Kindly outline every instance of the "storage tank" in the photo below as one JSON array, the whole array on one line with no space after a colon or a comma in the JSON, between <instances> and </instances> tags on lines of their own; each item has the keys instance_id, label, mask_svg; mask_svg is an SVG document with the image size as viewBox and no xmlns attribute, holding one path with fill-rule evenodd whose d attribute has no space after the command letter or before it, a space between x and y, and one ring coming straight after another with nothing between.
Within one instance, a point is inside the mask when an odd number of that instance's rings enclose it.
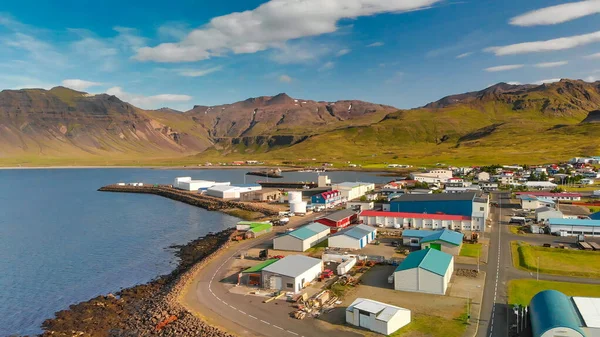
<instances>
[{"instance_id":1,"label":"storage tank","mask_svg":"<svg viewBox=\"0 0 600 337\"><path fill-rule=\"evenodd\" d=\"M306 214L307 202L304 202L300 201L301 202L290 202L290 212L296 214Z\"/></svg>"},{"instance_id":2,"label":"storage tank","mask_svg":"<svg viewBox=\"0 0 600 337\"><path fill-rule=\"evenodd\" d=\"M288 200L290 204L293 203L302 202L302 192L300 191L292 191L288 192Z\"/></svg>"}]
</instances>

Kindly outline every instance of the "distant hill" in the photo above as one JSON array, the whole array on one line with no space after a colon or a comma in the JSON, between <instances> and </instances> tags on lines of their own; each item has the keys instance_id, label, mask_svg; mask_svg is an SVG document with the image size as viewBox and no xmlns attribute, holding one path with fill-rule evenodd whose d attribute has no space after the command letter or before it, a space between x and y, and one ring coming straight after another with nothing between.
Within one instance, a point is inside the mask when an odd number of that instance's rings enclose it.
<instances>
[{"instance_id":1,"label":"distant hill","mask_svg":"<svg viewBox=\"0 0 600 337\"><path fill-rule=\"evenodd\" d=\"M434 163L448 161L455 163L537 162L563 159L576 155L598 155L600 151L600 82L590 83L578 80L563 80L556 83L540 85L513 85L501 83L479 91L449 96L418 109L402 110L389 106L354 100L327 102L293 98L284 93L273 96L263 96L229 104L214 106L197 105L186 113L170 109L142 110L107 94L91 95L62 87L45 90L40 89L6 90L0 92L0 163L9 164L158 163L189 163L248 158L302 163L308 159L343 162L352 161L365 164L387 162L410 163Z\"/></svg>"}]
</instances>

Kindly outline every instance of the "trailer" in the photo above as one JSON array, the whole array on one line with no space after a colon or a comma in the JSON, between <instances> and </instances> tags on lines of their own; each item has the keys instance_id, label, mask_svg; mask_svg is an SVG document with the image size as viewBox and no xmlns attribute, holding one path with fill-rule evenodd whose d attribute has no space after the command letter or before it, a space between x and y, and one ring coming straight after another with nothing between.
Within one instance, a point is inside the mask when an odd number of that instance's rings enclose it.
<instances>
[{"instance_id":1,"label":"trailer","mask_svg":"<svg viewBox=\"0 0 600 337\"><path fill-rule=\"evenodd\" d=\"M578 242L578 247L579 245L580 249L587 250L591 250L593 249L591 245L589 243L581 241L582 242Z\"/></svg>"},{"instance_id":2,"label":"trailer","mask_svg":"<svg viewBox=\"0 0 600 337\"><path fill-rule=\"evenodd\" d=\"M590 242L588 243L592 248L592 249L596 251L600 250L600 245L595 242Z\"/></svg>"}]
</instances>

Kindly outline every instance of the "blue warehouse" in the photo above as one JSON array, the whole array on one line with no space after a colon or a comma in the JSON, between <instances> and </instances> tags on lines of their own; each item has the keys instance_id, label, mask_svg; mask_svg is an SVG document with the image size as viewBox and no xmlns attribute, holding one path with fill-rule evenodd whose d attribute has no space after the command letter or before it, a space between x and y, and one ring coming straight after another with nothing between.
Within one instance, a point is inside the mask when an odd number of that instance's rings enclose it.
<instances>
[{"instance_id":1,"label":"blue warehouse","mask_svg":"<svg viewBox=\"0 0 600 337\"><path fill-rule=\"evenodd\" d=\"M406 194L394 199L390 203L390 212L418 213L424 213L433 214L440 213L452 215L459 215L471 217L478 212L486 213L486 209L473 209L477 198L476 193L443 193L441 194L426 194L422 195L414 194ZM487 200L482 200L482 204L487 204Z\"/></svg>"}]
</instances>

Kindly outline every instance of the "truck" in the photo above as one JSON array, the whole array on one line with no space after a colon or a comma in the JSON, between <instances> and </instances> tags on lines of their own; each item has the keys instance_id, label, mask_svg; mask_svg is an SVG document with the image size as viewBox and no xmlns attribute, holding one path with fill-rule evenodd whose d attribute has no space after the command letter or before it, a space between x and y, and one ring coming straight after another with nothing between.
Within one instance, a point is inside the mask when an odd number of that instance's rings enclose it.
<instances>
[{"instance_id":1,"label":"truck","mask_svg":"<svg viewBox=\"0 0 600 337\"><path fill-rule=\"evenodd\" d=\"M523 225L527 222L527 219L524 217L516 216L511 217L511 218L509 223L513 223Z\"/></svg>"}]
</instances>

